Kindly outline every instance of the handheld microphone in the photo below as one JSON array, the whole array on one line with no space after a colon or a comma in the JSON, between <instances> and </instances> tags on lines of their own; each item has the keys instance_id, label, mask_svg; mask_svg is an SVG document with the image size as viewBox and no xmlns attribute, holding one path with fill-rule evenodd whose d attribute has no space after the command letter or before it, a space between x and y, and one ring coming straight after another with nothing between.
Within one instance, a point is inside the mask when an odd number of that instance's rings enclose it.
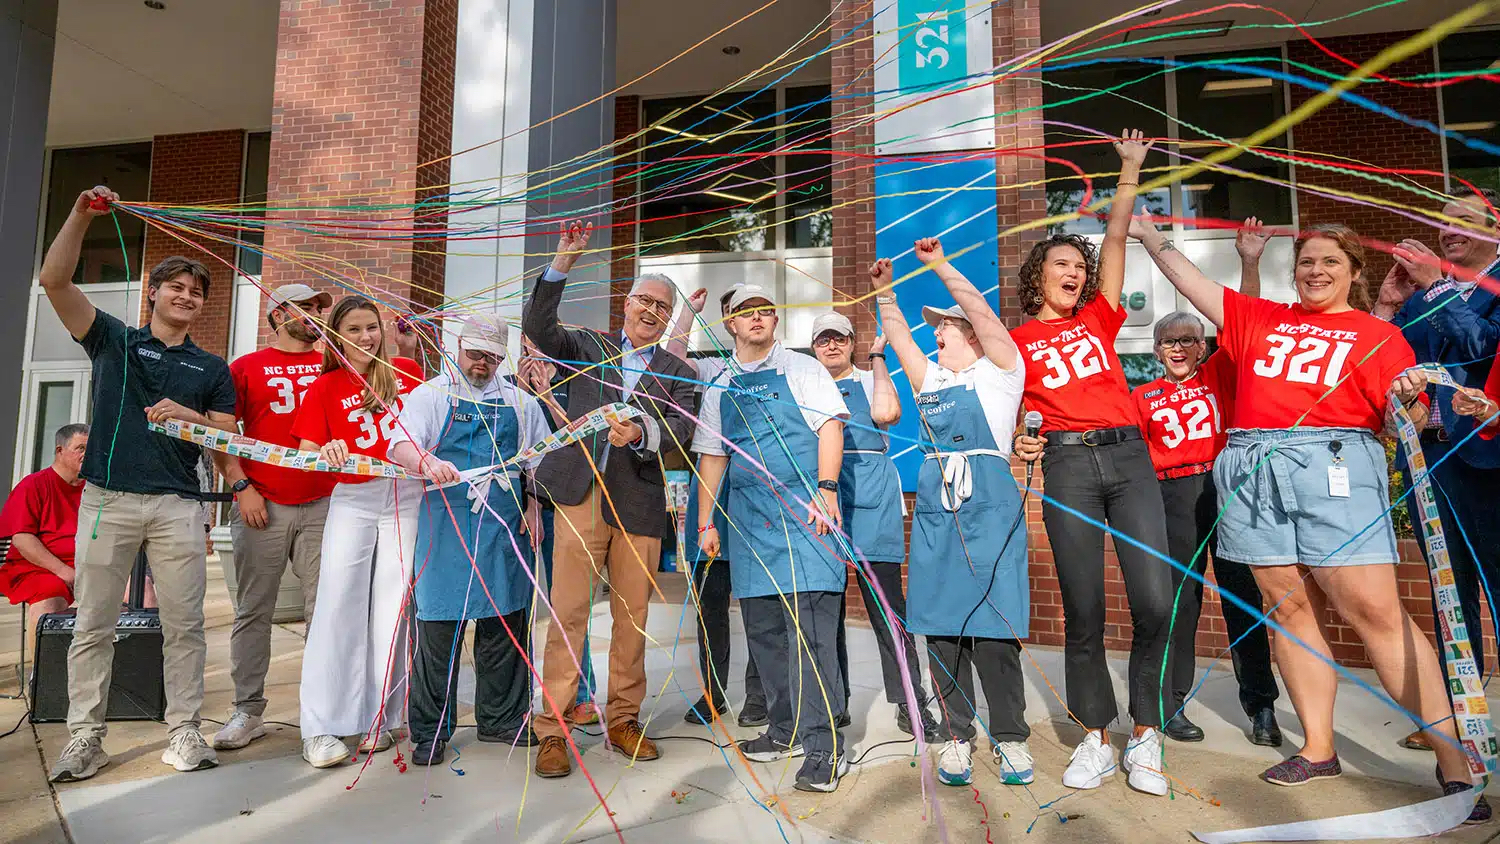
<instances>
[{"instance_id":1,"label":"handheld microphone","mask_svg":"<svg viewBox=\"0 0 1500 844\"><path fill-rule=\"evenodd\" d=\"M1033 410L1025 414L1023 422L1025 435L1034 438L1040 436L1040 429L1043 423L1043 416L1039 411ZM1030 488L1036 461L1027 462L1027 486Z\"/></svg>"}]
</instances>

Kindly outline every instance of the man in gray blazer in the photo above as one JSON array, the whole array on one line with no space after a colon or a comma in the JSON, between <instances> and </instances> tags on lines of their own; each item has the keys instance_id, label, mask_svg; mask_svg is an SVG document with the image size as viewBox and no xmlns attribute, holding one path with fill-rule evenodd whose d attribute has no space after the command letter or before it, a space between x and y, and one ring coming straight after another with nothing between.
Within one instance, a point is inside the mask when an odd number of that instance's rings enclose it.
<instances>
[{"instance_id":1,"label":"man in gray blazer","mask_svg":"<svg viewBox=\"0 0 1500 844\"><path fill-rule=\"evenodd\" d=\"M609 402L627 402L641 411L641 417L612 424L610 430L548 455L535 472L536 485L556 504L553 577L550 595L557 620L548 634L543 664L544 705L534 727L541 741L534 768L540 777L563 777L573 770L565 737L572 725L554 708L574 701L593 591L602 571L607 569L613 619L606 724L610 746L635 760L654 760L659 753L637 718L646 692L644 656L647 610L662 539L672 528L666 509L662 459L690 444L695 426L683 409L693 407L695 372L680 358L656 346L670 322L677 291L667 277L650 273L638 279L624 303L623 332L614 335L560 325L558 311L568 273L588 243L589 230L576 220L566 225L553 261L532 290L522 320L524 333L565 373L573 373L564 414L572 421Z\"/></svg>"}]
</instances>

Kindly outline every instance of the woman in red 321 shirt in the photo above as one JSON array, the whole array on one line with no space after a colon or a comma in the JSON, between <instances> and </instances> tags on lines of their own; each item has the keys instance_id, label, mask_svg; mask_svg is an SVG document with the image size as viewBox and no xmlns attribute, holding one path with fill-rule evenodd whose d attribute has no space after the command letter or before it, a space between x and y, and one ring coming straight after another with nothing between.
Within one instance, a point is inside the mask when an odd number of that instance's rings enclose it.
<instances>
[{"instance_id":1,"label":"woman in red 321 shirt","mask_svg":"<svg viewBox=\"0 0 1500 844\"><path fill-rule=\"evenodd\" d=\"M1385 688L1408 713L1427 725L1445 794L1471 787L1465 753L1458 744L1436 652L1400 603L1395 571L1398 558L1389 509L1386 457L1376 434L1384 430L1390 392L1406 404L1419 429L1428 415L1422 386L1403 372L1414 364L1414 353L1397 328L1352 306L1368 299L1361 277L1366 256L1356 233L1341 225L1318 226L1299 236L1295 245L1295 280L1299 302L1289 305L1243 296L1207 278L1144 217L1132 221L1131 230L1174 286L1219 328L1220 345L1234 363L1237 395L1229 440L1214 469L1222 507L1218 545L1228 557L1250 564L1276 623L1290 635L1276 636L1276 656L1305 735L1299 753L1262 773L1262 779L1277 785L1298 785L1342 772L1332 741L1336 676L1316 602L1302 585L1306 568L1329 601L1361 638ZM1474 813L1487 819L1490 809L1481 797Z\"/></svg>"},{"instance_id":2,"label":"woman in red 321 shirt","mask_svg":"<svg viewBox=\"0 0 1500 844\"><path fill-rule=\"evenodd\" d=\"M1150 147L1139 131L1128 131L1114 144L1123 164L1098 261L1091 243L1075 235L1056 235L1036 245L1021 270L1018 289L1022 307L1036 318L1010 331L1025 364L1024 402L1028 410L1043 413L1042 438L1018 436L1014 451L1025 461L1041 459L1047 496L1042 513L1053 552L1065 614L1067 706L1087 731L1062 778L1068 788L1092 789L1113 774L1118 762L1106 728L1118 715L1104 644L1106 609L1102 523L1165 556L1168 546L1162 499L1132 398L1113 344L1127 317L1119 301L1123 290L1126 236L1142 163ZM1167 795L1169 784L1162 770L1162 725L1166 712L1161 679L1172 601L1170 566L1136 544L1118 541L1116 548L1129 600L1133 625L1129 675L1129 714L1136 725L1120 766L1129 772L1129 786L1146 794Z\"/></svg>"},{"instance_id":3,"label":"woman in red 321 shirt","mask_svg":"<svg viewBox=\"0 0 1500 844\"><path fill-rule=\"evenodd\" d=\"M1171 557L1202 577L1212 556L1218 589L1234 594L1257 612L1253 614L1228 599L1223 602L1223 614L1233 648L1240 703L1252 723L1251 742L1267 746L1280 746L1282 738L1273 709L1279 693L1271 665L1269 640L1260 619L1261 596L1249 566L1223 557L1217 546L1218 499L1211 469L1226 441L1227 420L1234 410L1234 363L1221 351L1208 356L1203 321L1193 313L1177 312L1160 319L1154 327L1154 352L1166 370L1163 376L1133 391L1161 489ZM1164 732L1177 741L1201 741L1205 733L1187 717L1184 706L1194 682L1196 638L1204 583L1174 566L1172 576L1177 613L1168 647L1168 675L1172 696ZM1246 241L1263 248L1265 238L1243 229L1239 240L1243 251ZM1242 275L1242 288L1258 288L1258 277L1252 272ZM1245 268L1253 270L1260 257L1258 248L1253 258L1245 258Z\"/></svg>"},{"instance_id":4,"label":"woman in red 321 shirt","mask_svg":"<svg viewBox=\"0 0 1500 844\"><path fill-rule=\"evenodd\" d=\"M301 687L301 726L304 759L317 768L340 765L350 754L340 737L369 733L359 747L364 752L384 750L394 742L390 731L399 726L404 707L396 681L405 674L406 638L399 622L411 568L422 482L384 479L368 475L341 474L330 498L323 539L316 607L305 646ZM422 382L417 363L405 357L387 361L384 331L377 306L361 296L348 296L336 304L329 318L322 374L308 389L291 430L303 449L318 449L326 461L338 466L352 453L384 458L400 397Z\"/></svg>"}]
</instances>

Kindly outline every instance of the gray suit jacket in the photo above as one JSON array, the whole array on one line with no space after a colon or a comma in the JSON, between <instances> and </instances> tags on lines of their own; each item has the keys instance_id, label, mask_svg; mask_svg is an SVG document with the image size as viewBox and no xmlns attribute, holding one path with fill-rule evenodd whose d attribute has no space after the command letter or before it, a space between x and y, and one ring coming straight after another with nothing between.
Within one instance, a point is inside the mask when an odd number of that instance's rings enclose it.
<instances>
[{"instance_id":1,"label":"gray suit jacket","mask_svg":"<svg viewBox=\"0 0 1500 844\"><path fill-rule=\"evenodd\" d=\"M674 532L666 510L662 458L689 448L695 425L682 408L693 408L695 372L686 362L658 347L628 402L656 422L659 434L656 451L638 451L632 447L610 448L607 463L603 462L608 444L607 431L545 456L535 475L538 491L558 504L574 506L584 501L595 481L588 457L591 453L595 466L601 466L608 499L601 514L607 523L635 535L667 537ZM619 339L590 329L569 329L559 325L558 310L566 281L537 281L523 311L522 328L543 354L558 361L559 373L583 372L570 379L566 414L574 420L603 405L625 400L621 384ZM608 360L607 366L589 367Z\"/></svg>"}]
</instances>

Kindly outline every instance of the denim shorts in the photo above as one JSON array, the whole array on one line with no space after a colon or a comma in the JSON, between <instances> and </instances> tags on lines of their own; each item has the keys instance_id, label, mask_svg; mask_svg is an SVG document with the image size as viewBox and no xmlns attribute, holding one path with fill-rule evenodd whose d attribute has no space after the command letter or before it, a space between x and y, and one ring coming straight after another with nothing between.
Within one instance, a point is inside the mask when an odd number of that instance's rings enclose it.
<instances>
[{"instance_id":1,"label":"denim shorts","mask_svg":"<svg viewBox=\"0 0 1500 844\"><path fill-rule=\"evenodd\" d=\"M1387 564L1399 562L1390 510L1385 448L1368 429L1302 428L1231 430L1227 446L1215 462L1214 477L1223 512L1218 528L1218 549L1223 557L1253 565L1286 565L1298 563L1312 567ZM1330 495L1330 466L1347 468L1349 497Z\"/></svg>"}]
</instances>

